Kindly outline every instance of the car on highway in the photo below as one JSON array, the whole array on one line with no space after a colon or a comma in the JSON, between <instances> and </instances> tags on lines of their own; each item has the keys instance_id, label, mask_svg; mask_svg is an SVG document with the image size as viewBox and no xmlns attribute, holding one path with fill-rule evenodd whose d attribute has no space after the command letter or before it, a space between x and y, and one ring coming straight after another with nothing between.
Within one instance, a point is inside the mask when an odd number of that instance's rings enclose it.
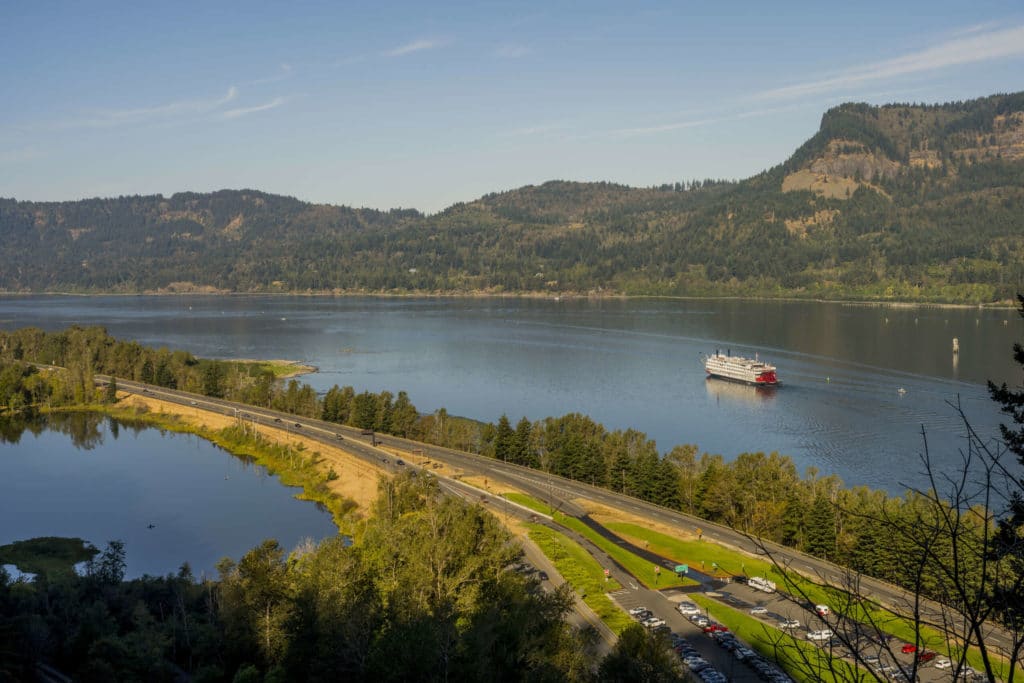
<instances>
[{"instance_id":1,"label":"car on highway","mask_svg":"<svg viewBox=\"0 0 1024 683\"><path fill-rule=\"evenodd\" d=\"M400 460L396 460L396 464L399 466L405 466L405 464L403 460L399 459ZM486 497L482 497L482 501L483 499L486 503Z\"/></svg>"},{"instance_id":2,"label":"car on highway","mask_svg":"<svg viewBox=\"0 0 1024 683\"><path fill-rule=\"evenodd\" d=\"M282 419L278 417L276 417L275 419L274 417L274 422L277 423L281 423L282 421Z\"/></svg>"},{"instance_id":3,"label":"car on highway","mask_svg":"<svg viewBox=\"0 0 1024 683\"><path fill-rule=\"evenodd\" d=\"M779 622L780 628L785 629L794 629L799 628L800 624L799 620L793 619L784 619Z\"/></svg>"},{"instance_id":4,"label":"car on highway","mask_svg":"<svg viewBox=\"0 0 1024 683\"><path fill-rule=\"evenodd\" d=\"M300 423L296 422L295 424L294 422L294 427L297 428L301 428L302 426Z\"/></svg>"},{"instance_id":5,"label":"car on highway","mask_svg":"<svg viewBox=\"0 0 1024 683\"><path fill-rule=\"evenodd\" d=\"M190 400L190 405L193 406L197 406L197 401L193 400L191 402Z\"/></svg>"},{"instance_id":6,"label":"car on highway","mask_svg":"<svg viewBox=\"0 0 1024 683\"><path fill-rule=\"evenodd\" d=\"M827 628L825 629L815 630L807 633L806 638L813 641L828 641L834 634L832 630Z\"/></svg>"},{"instance_id":7,"label":"car on highway","mask_svg":"<svg viewBox=\"0 0 1024 683\"><path fill-rule=\"evenodd\" d=\"M539 571L538 573L538 577L540 581L545 581L549 580L549 578L548 574L544 571Z\"/></svg>"},{"instance_id":8,"label":"car on highway","mask_svg":"<svg viewBox=\"0 0 1024 683\"><path fill-rule=\"evenodd\" d=\"M335 437L338 440L343 440L344 436L336 432Z\"/></svg>"},{"instance_id":9,"label":"car on highway","mask_svg":"<svg viewBox=\"0 0 1024 683\"><path fill-rule=\"evenodd\" d=\"M917 651L917 645L910 643L906 643L902 645L901 650L902 653L907 654L913 653Z\"/></svg>"},{"instance_id":10,"label":"car on highway","mask_svg":"<svg viewBox=\"0 0 1024 683\"><path fill-rule=\"evenodd\" d=\"M757 605L749 609L751 615L763 615L768 613L767 608L761 605Z\"/></svg>"}]
</instances>

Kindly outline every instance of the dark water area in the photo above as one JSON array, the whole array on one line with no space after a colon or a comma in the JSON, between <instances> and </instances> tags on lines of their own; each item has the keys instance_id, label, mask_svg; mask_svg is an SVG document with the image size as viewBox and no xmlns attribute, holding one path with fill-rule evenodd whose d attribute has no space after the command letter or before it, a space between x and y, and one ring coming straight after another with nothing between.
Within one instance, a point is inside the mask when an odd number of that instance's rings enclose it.
<instances>
[{"instance_id":1,"label":"dark water area","mask_svg":"<svg viewBox=\"0 0 1024 683\"><path fill-rule=\"evenodd\" d=\"M320 371L302 379L323 392L335 383L372 391L406 391L422 413L445 407L450 413L493 422L504 412L514 421L583 412L611 429L636 428L656 440L661 452L686 443L730 459L743 452L775 451L791 457L801 471L814 466L822 475L837 474L848 485L863 484L896 492L921 483L922 429L927 435L932 457L944 468L958 464L965 430L953 404L959 403L977 432L995 437L1003 417L987 396L986 379L1020 385L1021 371L1012 361L1012 343L1024 338L1022 319L1011 309L904 307L794 302L674 300L583 300L237 296L89 297L0 297L0 329L33 325L56 331L72 324L105 326L114 336L218 358L282 358L313 363ZM755 355L776 365L783 385L772 392L705 378L700 354L720 349L743 355ZM952 353L953 338L959 339L960 353Z\"/></svg>"},{"instance_id":2,"label":"dark water area","mask_svg":"<svg viewBox=\"0 0 1024 683\"><path fill-rule=\"evenodd\" d=\"M312 502L295 499L299 489L284 486L264 468L245 461L198 437L123 423L91 414L58 415L29 423L0 419L0 544L41 536L80 537L101 549L112 539L126 542L127 577L173 573L186 561L196 575L216 576L215 565L224 556L237 560L265 538L276 538L284 548L291 549L307 538L318 540L338 533L329 514Z\"/></svg>"}]
</instances>

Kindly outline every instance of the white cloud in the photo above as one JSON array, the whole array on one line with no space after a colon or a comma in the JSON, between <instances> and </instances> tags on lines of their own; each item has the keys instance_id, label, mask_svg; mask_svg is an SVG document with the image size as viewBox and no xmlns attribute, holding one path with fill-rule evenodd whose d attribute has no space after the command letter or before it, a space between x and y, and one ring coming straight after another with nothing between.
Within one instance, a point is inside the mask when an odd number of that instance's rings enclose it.
<instances>
[{"instance_id":1,"label":"white cloud","mask_svg":"<svg viewBox=\"0 0 1024 683\"><path fill-rule=\"evenodd\" d=\"M974 27L965 35L904 56L851 68L833 77L821 79L763 91L755 95L755 99L791 99L854 87L873 82L961 65L1010 57L1024 56L1024 26L985 32L985 26Z\"/></svg>"},{"instance_id":2,"label":"white cloud","mask_svg":"<svg viewBox=\"0 0 1024 683\"><path fill-rule=\"evenodd\" d=\"M447 44L447 41L432 39L421 39L403 45L382 53L388 57L398 57L403 56L417 52L438 48Z\"/></svg>"},{"instance_id":3,"label":"white cloud","mask_svg":"<svg viewBox=\"0 0 1024 683\"><path fill-rule=\"evenodd\" d=\"M293 70L291 65L287 63L281 63L275 73L266 77L251 81L252 84L263 84L277 82L281 81L291 76Z\"/></svg>"},{"instance_id":4,"label":"white cloud","mask_svg":"<svg viewBox=\"0 0 1024 683\"><path fill-rule=\"evenodd\" d=\"M178 100L155 106L114 110L97 110L84 117L56 123L48 127L59 129L90 127L94 128L111 127L156 122L164 122L184 116L191 116L213 112L238 98L238 89L232 85L223 96L215 99L188 99Z\"/></svg>"},{"instance_id":5,"label":"white cloud","mask_svg":"<svg viewBox=\"0 0 1024 683\"><path fill-rule=\"evenodd\" d=\"M223 112L221 116L225 119L232 119L267 110L273 109L282 105L287 101L285 97L278 97L268 102L263 104L250 107L230 109Z\"/></svg>"}]
</instances>

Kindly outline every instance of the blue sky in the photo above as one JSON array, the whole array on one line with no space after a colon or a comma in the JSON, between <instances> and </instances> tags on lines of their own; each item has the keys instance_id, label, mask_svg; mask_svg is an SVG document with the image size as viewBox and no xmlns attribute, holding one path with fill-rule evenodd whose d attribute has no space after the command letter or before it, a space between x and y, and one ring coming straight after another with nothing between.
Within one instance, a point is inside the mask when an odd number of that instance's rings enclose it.
<instances>
[{"instance_id":1,"label":"blue sky","mask_svg":"<svg viewBox=\"0 0 1024 683\"><path fill-rule=\"evenodd\" d=\"M0 196L29 200L63 200L87 197L253 188L316 202L383 208L411 207L430 212L486 194L553 179L604 180L639 186L704 177L743 178L781 162L817 129L822 112L839 102L940 102L1024 90L1024 5L1016 1L846 2L429 2L56 2L17 0L5 5L0 29Z\"/></svg>"}]
</instances>

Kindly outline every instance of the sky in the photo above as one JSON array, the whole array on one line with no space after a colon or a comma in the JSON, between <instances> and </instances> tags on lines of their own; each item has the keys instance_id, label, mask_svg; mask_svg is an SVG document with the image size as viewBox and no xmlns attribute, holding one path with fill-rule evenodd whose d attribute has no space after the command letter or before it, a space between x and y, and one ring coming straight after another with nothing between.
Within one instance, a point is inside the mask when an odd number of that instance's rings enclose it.
<instances>
[{"instance_id":1,"label":"sky","mask_svg":"<svg viewBox=\"0 0 1024 683\"><path fill-rule=\"evenodd\" d=\"M314 202L385 209L403 207L434 213L456 202L549 180L608 181L640 187L700 178L743 179L782 162L817 129L824 110L843 102L947 102L1024 89L1024 4L1021 0L802 2L680 1L350 2L138 2L9 0L0 18L0 197L37 201L250 188Z\"/></svg>"}]
</instances>

